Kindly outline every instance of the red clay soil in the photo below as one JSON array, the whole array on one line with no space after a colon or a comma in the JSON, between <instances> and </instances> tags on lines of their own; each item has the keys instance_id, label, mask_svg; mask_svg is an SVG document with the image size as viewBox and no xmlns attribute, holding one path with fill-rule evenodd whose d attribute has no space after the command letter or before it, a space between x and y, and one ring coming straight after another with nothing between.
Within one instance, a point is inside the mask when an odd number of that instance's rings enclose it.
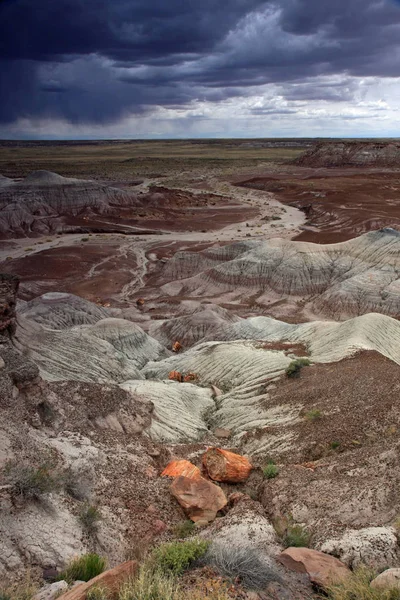
<instances>
[{"instance_id":1,"label":"red clay soil","mask_svg":"<svg viewBox=\"0 0 400 600\"><path fill-rule=\"evenodd\" d=\"M370 169L317 169L288 167L286 171L279 172L267 177L256 177L240 183L238 185L272 192L283 203L293 205L304 211L308 218L305 230L294 239L326 244L344 241L358 236L366 232L384 227L392 227L400 229L400 171L378 171Z\"/></svg>"},{"instance_id":2,"label":"red clay soil","mask_svg":"<svg viewBox=\"0 0 400 600\"><path fill-rule=\"evenodd\" d=\"M95 245L84 243L74 246L48 249L19 259L7 261L0 263L0 272L17 273L21 280L19 295L20 299L29 300L41 294L51 291L56 291L72 293L83 297L93 302L106 301L121 290L123 286L132 280L132 270L136 268L135 256L120 256L118 252L119 244ZM91 269L95 269L91 277L89 275Z\"/></svg>"},{"instance_id":3,"label":"red clay soil","mask_svg":"<svg viewBox=\"0 0 400 600\"><path fill-rule=\"evenodd\" d=\"M400 387L400 366L374 351L364 351L338 362L327 364L315 364L301 369L299 377L290 378L283 376L279 381L276 388L270 391L270 398L267 402L267 409L287 405L302 406L300 417L293 425L280 424L247 434L248 438L263 436L267 433L278 436L290 430L294 435L290 452L281 459L290 463L316 460L362 447L367 453L377 441L385 439L396 441L400 435L400 416L398 412L398 395Z\"/></svg>"}]
</instances>

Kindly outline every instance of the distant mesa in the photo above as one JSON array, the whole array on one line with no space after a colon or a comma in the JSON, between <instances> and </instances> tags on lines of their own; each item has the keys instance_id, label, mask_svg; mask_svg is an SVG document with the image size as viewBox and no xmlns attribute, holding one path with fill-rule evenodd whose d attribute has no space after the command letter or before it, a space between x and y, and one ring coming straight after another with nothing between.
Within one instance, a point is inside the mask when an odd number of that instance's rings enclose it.
<instances>
[{"instance_id":1,"label":"distant mesa","mask_svg":"<svg viewBox=\"0 0 400 600\"><path fill-rule=\"evenodd\" d=\"M400 142L391 141L389 142L344 142L323 142L318 144L294 160L293 163L305 167L396 167L400 168Z\"/></svg>"}]
</instances>

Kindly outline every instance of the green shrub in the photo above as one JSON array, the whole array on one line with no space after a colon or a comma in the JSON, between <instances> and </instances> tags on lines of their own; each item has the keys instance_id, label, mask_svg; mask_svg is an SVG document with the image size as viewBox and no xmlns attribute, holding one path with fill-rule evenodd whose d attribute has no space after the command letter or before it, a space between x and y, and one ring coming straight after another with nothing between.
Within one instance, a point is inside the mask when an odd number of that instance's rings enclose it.
<instances>
[{"instance_id":1,"label":"green shrub","mask_svg":"<svg viewBox=\"0 0 400 600\"><path fill-rule=\"evenodd\" d=\"M180 587L175 578L172 574L165 574L162 570L151 568L148 564L144 564L139 570L138 575L123 583L119 591L118 600L180 600L184 598L180 593Z\"/></svg>"},{"instance_id":2,"label":"green shrub","mask_svg":"<svg viewBox=\"0 0 400 600\"><path fill-rule=\"evenodd\" d=\"M58 580L64 580L70 584L77 580L88 581L105 571L106 563L105 559L94 553L87 553L71 561L64 571L58 576Z\"/></svg>"},{"instance_id":3,"label":"green shrub","mask_svg":"<svg viewBox=\"0 0 400 600\"><path fill-rule=\"evenodd\" d=\"M343 581L328 588L323 598L330 600L400 600L400 589L387 588L381 589L375 589L370 587L370 582L377 575L373 572L365 568L359 568Z\"/></svg>"},{"instance_id":4,"label":"green shrub","mask_svg":"<svg viewBox=\"0 0 400 600\"><path fill-rule=\"evenodd\" d=\"M285 371L287 377L298 377L302 368L305 366L309 366L311 364L309 359L305 358L298 358L298 359L291 361L291 362L288 366Z\"/></svg>"},{"instance_id":5,"label":"green shrub","mask_svg":"<svg viewBox=\"0 0 400 600\"><path fill-rule=\"evenodd\" d=\"M102 518L100 510L95 506L86 504L81 510L79 514L79 519L82 525L86 530L88 534L93 534L97 531L98 527L98 523Z\"/></svg>"},{"instance_id":6,"label":"green shrub","mask_svg":"<svg viewBox=\"0 0 400 600\"><path fill-rule=\"evenodd\" d=\"M195 532L196 528L195 523L190 520L186 520L179 523L174 527L174 532L177 537L181 539L189 537Z\"/></svg>"},{"instance_id":7,"label":"green shrub","mask_svg":"<svg viewBox=\"0 0 400 600\"><path fill-rule=\"evenodd\" d=\"M305 418L310 421L315 421L321 418L322 417L322 413L321 410L317 409L312 409L305 414Z\"/></svg>"},{"instance_id":8,"label":"green shrub","mask_svg":"<svg viewBox=\"0 0 400 600\"><path fill-rule=\"evenodd\" d=\"M167 573L169 572L178 575L187 569L195 561L204 555L210 545L209 541L195 538L184 542L172 542L163 544L154 549L152 554L152 558L156 567Z\"/></svg>"},{"instance_id":9,"label":"green shrub","mask_svg":"<svg viewBox=\"0 0 400 600\"><path fill-rule=\"evenodd\" d=\"M285 548L292 547L308 547L310 543L311 536L309 532L302 526L298 524L292 524L290 523L287 528L286 532L283 538L283 544Z\"/></svg>"},{"instance_id":10,"label":"green shrub","mask_svg":"<svg viewBox=\"0 0 400 600\"><path fill-rule=\"evenodd\" d=\"M83 237L85 238L81 238L81 242L85 242L89 241L89 238L87 237Z\"/></svg>"},{"instance_id":11,"label":"green shrub","mask_svg":"<svg viewBox=\"0 0 400 600\"><path fill-rule=\"evenodd\" d=\"M339 448L340 446L340 442L338 441L332 441L330 444L330 448L333 450L335 450Z\"/></svg>"},{"instance_id":12,"label":"green shrub","mask_svg":"<svg viewBox=\"0 0 400 600\"><path fill-rule=\"evenodd\" d=\"M43 495L51 492L59 487L59 479L53 474L51 470L46 464L36 467L28 464L20 463L15 461L7 464L4 470L6 480L11 487L11 495L15 498L26 501L35 500L40 500Z\"/></svg>"},{"instance_id":13,"label":"green shrub","mask_svg":"<svg viewBox=\"0 0 400 600\"><path fill-rule=\"evenodd\" d=\"M269 461L267 465L262 468L263 474L266 479L272 479L276 477L279 473L279 469L275 464L273 461Z\"/></svg>"}]
</instances>

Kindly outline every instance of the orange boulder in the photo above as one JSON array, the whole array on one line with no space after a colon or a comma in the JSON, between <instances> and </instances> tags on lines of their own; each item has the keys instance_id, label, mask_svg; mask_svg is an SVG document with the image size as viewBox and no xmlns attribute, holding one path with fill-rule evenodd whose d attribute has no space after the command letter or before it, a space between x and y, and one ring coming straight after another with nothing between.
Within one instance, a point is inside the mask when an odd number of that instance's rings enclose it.
<instances>
[{"instance_id":1,"label":"orange boulder","mask_svg":"<svg viewBox=\"0 0 400 600\"><path fill-rule=\"evenodd\" d=\"M216 448L210 448L203 456L203 464L210 478L216 481L236 483L246 481L252 469L252 466L248 459L243 456L236 454L232 452Z\"/></svg>"},{"instance_id":2,"label":"orange boulder","mask_svg":"<svg viewBox=\"0 0 400 600\"><path fill-rule=\"evenodd\" d=\"M201 521L204 522L210 522L214 520L218 511L222 509L227 503L226 497L222 489L213 483L202 478L196 479L181 476L174 479L170 489L172 494L183 508L191 520L195 522Z\"/></svg>"},{"instance_id":3,"label":"orange boulder","mask_svg":"<svg viewBox=\"0 0 400 600\"><path fill-rule=\"evenodd\" d=\"M182 373L181 373L177 371L171 371L168 376L169 380L177 381L179 382L183 382L184 377L183 377Z\"/></svg>"},{"instance_id":4,"label":"orange boulder","mask_svg":"<svg viewBox=\"0 0 400 600\"><path fill-rule=\"evenodd\" d=\"M173 344L172 349L172 351L176 353L180 351L182 348L182 346L179 341L177 341Z\"/></svg>"},{"instance_id":5,"label":"orange boulder","mask_svg":"<svg viewBox=\"0 0 400 600\"><path fill-rule=\"evenodd\" d=\"M111 599L117 598L119 589L123 583L135 573L138 567L138 563L135 561L128 561L104 572L87 582L78 585L60 596L59 595L60 600L85 600L87 593L92 587L97 586L105 589L108 593L108 597Z\"/></svg>"},{"instance_id":6,"label":"orange boulder","mask_svg":"<svg viewBox=\"0 0 400 600\"><path fill-rule=\"evenodd\" d=\"M182 476L186 477L190 479L197 479L201 478L201 473L199 469L194 465L190 462L182 459L183 460L174 460L169 463L166 467L161 474L161 476L176 477Z\"/></svg>"}]
</instances>

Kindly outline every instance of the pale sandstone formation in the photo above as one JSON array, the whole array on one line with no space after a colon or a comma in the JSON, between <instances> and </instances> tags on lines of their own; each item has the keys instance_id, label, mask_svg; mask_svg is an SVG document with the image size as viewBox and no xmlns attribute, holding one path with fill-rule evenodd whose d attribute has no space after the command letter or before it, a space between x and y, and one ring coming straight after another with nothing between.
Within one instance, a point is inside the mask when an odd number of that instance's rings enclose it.
<instances>
[{"instance_id":1,"label":"pale sandstone formation","mask_svg":"<svg viewBox=\"0 0 400 600\"><path fill-rule=\"evenodd\" d=\"M219 297L220 301L230 302L237 301L243 302L256 301L258 305L267 307L284 297L287 303L302 300L309 311L337 319L374 312L395 316L400 314L399 274L400 256L400 232L390 228L385 228L342 243L324 245L280 239L242 241L221 247L213 247L197 253L195 261L191 252L178 252L166 265L162 274L166 282L161 289L163 293L173 296L212 298ZM174 333L177 337L180 331L175 327Z\"/></svg>"},{"instance_id":2,"label":"pale sandstone formation","mask_svg":"<svg viewBox=\"0 0 400 600\"><path fill-rule=\"evenodd\" d=\"M371 527L358 530L348 529L341 538L327 540L321 546L321 550L338 556L340 560L353 568L355 568L363 564L375 569L380 569L389 566L397 566L400 556L397 538L393 527Z\"/></svg>"},{"instance_id":3,"label":"pale sandstone formation","mask_svg":"<svg viewBox=\"0 0 400 600\"><path fill-rule=\"evenodd\" d=\"M48 171L35 171L21 181L2 178L0 186L0 237L20 237L51 234L60 231L68 231L69 226L65 217L80 215L92 216L97 215L106 215L115 211L117 207L140 206L136 195L92 181L64 177Z\"/></svg>"}]
</instances>

